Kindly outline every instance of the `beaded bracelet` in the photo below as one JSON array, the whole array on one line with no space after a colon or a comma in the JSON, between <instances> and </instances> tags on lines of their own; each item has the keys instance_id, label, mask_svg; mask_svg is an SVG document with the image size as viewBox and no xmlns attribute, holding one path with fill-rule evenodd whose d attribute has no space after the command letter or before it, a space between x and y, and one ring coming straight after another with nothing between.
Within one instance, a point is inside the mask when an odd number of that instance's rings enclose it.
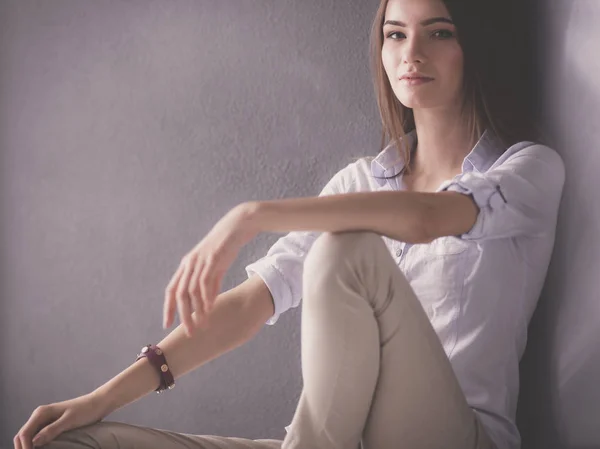
<instances>
[{"instance_id":1,"label":"beaded bracelet","mask_svg":"<svg viewBox=\"0 0 600 449\"><path fill-rule=\"evenodd\" d=\"M160 386L155 390L158 394L165 390L174 388L174 384L175 384L173 376L168 366L166 359L162 350L157 345L148 344L142 348L140 353L137 356L136 361L142 358L146 357L159 373L160 377Z\"/></svg>"}]
</instances>

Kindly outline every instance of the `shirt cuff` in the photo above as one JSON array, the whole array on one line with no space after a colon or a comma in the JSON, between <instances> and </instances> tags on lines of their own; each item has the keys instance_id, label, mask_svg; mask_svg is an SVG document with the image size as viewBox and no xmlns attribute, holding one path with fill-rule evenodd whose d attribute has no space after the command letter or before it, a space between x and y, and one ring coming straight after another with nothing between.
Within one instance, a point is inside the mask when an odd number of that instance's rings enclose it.
<instances>
[{"instance_id":1,"label":"shirt cuff","mask_svg":"<svg viewBox=\"0 0 600 449\"><path fill-rule=\"evenodd\" d=\"M484 235L485 224L491 211L501 208L507 202L500 188L499 184L492 182L486 178L485 174L474 172L469 172L461 174L457 177L442 184L440 191L453 191L471 196L478 207L479 211L476 221L472 228L467 232L456 237L466 240L476 240L482 238Z\"/></svg>"},{"instance_id":2,"label":"shirt cuff","mask_svg":"<svg viewBox=\"0 0 600 449\"><path fill-rule=\"evenodd\" d=\"M281 274L274 266L265 264L249 264L245 269L249 278L254 274L258 275L263 281L271 293L274 305L274 314L265 323L269 325L274 325L278 320L280 315L291 307L291 301L292 293L290 288Z\"/></svg>"}]
</instances>

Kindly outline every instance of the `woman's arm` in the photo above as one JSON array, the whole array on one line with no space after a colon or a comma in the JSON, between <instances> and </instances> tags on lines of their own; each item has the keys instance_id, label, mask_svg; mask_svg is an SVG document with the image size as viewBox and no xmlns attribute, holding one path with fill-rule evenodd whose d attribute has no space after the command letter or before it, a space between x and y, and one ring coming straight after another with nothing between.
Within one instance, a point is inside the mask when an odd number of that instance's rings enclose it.
<instances>
[{"instance_id":1,"label":"woman's arm","mask_svg":"<svg viewBox=\"0 0 600 449\"><path fill-rule=\"evenodd\" d=\"M431 209L445 203L449 197L453 197L455 208L448 208L448 214L462 216L471 200L465 198L462 209L455 198L467 196L416 192L396 192L367 192L340 194L319 197L299 198L245 203L247 213L246 220L256 231L284 232L309 230L335 232L354 230L370 230L397 240L415 243L431 241L426 219L432 216ZM158 344L164 352L174 377L178 377L236 347L240 346L254 336L274 311L270 292L262 280L256 274L237 287L218 296L205 327L197 327L191 338L186 336L183 327L179 326ZM107 414L153 391L159 383L159 376L144 357L129 367L92 393L101 396L107 408Z\"/></svg>"},{"instance_id":2,"label":"woman's arm","mask_svg":"<svg viewBox=\"0 0 600 449\"><path fill-rule=\"evenodd\" d=\"M444 219L448 223L442 230L453 235L468 231L475 221L477 214L477 208L468 196L459 194L399 191L386 191L384 192L365 192L338 194L320 197L295 198L282 200L260 201L245 203L249 211L247 218L258 232L270 231L275 232L307 231L338 232L359 230L372 231L396 240L412 243L427 243L440 236L440 227L429 222ZM438 211L444 211L443 218Z\"/></svg>"},{"instance_id":3,"label":"woman's arm","mask_svg":"<svg viewBox=\"0 0 600 449\"><path fill-rule=\"evenodd\" d=\"M175 379L198 366L248 341L262 326L266 319L274 313L273 303L270 292L260 277L253 276L234 288L218 296L213 310L203 328L199 329L192 338L187 337L180 325L159 343L164 352ZM63 432L97 422L114 411L156 389L159 383L159 375L144 357L139 360L100 387L88 394L69 400L37 407L13 439L15 448L28 448L47 444Z\"/></svg>"},{"instance_id":4,"label":"woman's arm","mask_svg":"<svg viewBox=\"0 0 600 449\"><path fill-rule=\"evenodd\" d=\"M253 276L237 286L219 295L204 327L198 327L191 338L186 336L181 325L176 328L158 344L164 353L174 378L177 378L224 353L242 345L249 340L261 329L263 324L274 312L271 293L259 276ZM105 416L121 407L138 399L157 388L159 384L159 375L145 357L134 363L119 374L95 390L92 395L98 396L103 407Z\"/></svg>"},{"instance_id":5,"label":"woman's arm","mask_svg":"<svg viewBox=\"0 0 600 449\"><path fill-rule=\"evenodd\" d=\"M366 192L244 203L247 208L246 222L259 231L285 232L309 230L335 232L355 230L370 230L397 240L415 243L431 241L426 221L432 214L432 208L441 206L447 201L454 201L455 207L446 209L450 215L463 216L472 201L465 196L419 192L395 192ZM255 275L236 287L219 295L204 327L197 327L192 337L187 337L181 324L158 344L164 352L175 379L210 360L243 344L255 335L274 312L271 294L261 278ZM93 392L102 399L107 414L151 392L158 386L159 376L145 357L133 364ZM465 222L462 227L471 226ZM465 199L457 201L457 196Z\"/></svg>"}]
</instances>

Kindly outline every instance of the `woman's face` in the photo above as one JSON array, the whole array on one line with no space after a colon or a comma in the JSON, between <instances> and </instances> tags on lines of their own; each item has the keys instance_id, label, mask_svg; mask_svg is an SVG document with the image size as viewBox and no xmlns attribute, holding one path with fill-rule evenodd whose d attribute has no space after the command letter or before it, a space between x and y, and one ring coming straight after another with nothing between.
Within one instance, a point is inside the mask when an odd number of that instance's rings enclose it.
<instances>
[{"instance_id":1,"label":"woman's face","mask_svg":"<svg viewBox=\"0 0 600 449\"><path fill-rule=\"evenodd\" d=\"M457 105L461 97L463 74L463 53L457 39L457 31L451 20L449 13L442 0L389 0L385 15L383 29L382 61L393 91L400 102L408 108L421 108L444 107ZM400 79L410 71L420 72L424 76L431 78L431 81L416 83Z\"/></svg>"}]
</instances>

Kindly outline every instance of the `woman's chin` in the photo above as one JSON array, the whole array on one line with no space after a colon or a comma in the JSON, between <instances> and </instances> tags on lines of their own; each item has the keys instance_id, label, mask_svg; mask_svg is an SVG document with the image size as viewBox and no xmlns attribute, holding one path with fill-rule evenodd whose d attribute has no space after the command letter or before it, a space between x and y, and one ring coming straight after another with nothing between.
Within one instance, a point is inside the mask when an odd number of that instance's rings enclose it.
<instances>
[{"instance_id":1,"label":"woman's chin","mask_svg":"<svg viewBox=\"0 0 600 449\"><path fill-rule=\"evenodd\" d=\"M426 96L412 95L408 96L404 95L405 96L397 97L401 104L408 108L413 109L420 109L433 108L441 106L440 102L438 98L431 98L431 95Z\"/></svg>"},{"instance_id":2,"label":"woman's chin","mask_svg":"<svg viewBox=\"0 0 600 449\"><path fill-rule=\"evenodd\" d=\"M412 99L404 99L399 101L406 107L410 109L419 109L431 107L431 101L427 102L420 99L410 98Z\"/></svg>"}]
</instances>

